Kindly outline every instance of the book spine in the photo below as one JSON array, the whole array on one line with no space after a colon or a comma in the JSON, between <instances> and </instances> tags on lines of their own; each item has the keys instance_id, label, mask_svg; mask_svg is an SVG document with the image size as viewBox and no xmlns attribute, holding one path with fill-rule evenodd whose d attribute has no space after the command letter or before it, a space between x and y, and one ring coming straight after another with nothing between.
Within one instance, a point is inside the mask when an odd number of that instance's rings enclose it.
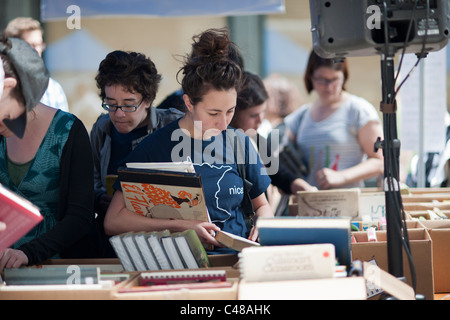
<instances>
[{"instance_id":1,"label":"book spine","mask_svg":"<svg viewBox=\"0 0 450 320\"><path fill-rule=\"evenodd\" d=\"M160 270L160 266L158 264L150 246L149 246L146 235L140 235L133 238L136 243L137 247L141 254L145 262L148 269L146 270Z\"/></svg>"},{"instance_id":2,"label":"book spine","mask_svg":"<svg viewBox=\"0 0 450 320\"><path fill-rule=\"evenodd\" d=\"M167 237L161 238L162 243L165 251L170 261L173 268L176 269L184 269L185 267L181 259L178 251L175 245L171 236Z\"/></svg>"},{"instance_id":3,"label":"book spine","mask_svg":"<svg viewBox=\"0 0 450 320\"><path fill-rule=\"evenodd\" d=\"M120 235L117 235L110 238L110 242L123 267L125 271L136 271L136 267L135 267L126 250L121 240Z\"/></svg>"}]
</instances>

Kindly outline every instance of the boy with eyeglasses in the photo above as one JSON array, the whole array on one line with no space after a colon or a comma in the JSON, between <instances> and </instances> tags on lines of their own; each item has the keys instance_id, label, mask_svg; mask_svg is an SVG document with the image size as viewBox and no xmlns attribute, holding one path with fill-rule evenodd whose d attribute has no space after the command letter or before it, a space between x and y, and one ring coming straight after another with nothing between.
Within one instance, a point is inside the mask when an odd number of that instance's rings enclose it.
<instances>
[{"instance_id":1,"label":"boy with eyeglasses","mask_svg":"<svg viewBox=\"0 0 450 320\"><path fill-rule=\"evenodd\" d=\"M93 126L90 136L94 159L95 207L102 234L103 232L103 220L112 198L107 192L107 176L116 175L119 164L137 145L141 141L148 135L183 115L181 111L172 108L166 109L158 109L152 106L158 90L161 77L152 61L143 54L135 52L113 51L101 62L96 79L102 101L102 107L109 113L101 115ZM106 250L104 257L111 257L115 255L108 242L105 242Z\"/></svg>"}]
</instances>

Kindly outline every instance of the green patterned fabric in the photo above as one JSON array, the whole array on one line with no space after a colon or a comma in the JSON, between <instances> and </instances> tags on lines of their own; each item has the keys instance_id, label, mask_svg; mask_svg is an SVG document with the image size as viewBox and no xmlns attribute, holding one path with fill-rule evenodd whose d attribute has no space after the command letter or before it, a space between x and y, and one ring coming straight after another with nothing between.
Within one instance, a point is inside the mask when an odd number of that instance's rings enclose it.
<instances>
[{"instance_id":1,"label":"green patterned fabric","mask_svg":"<svg viewBox=\"0 0 450 320\"><path fill-rule=\"evenodd\" d=\"M22 164L13 162L8 156L7 159L7 167L10 178L11 179L13 184L17 187L20 183L34 161L34 159L26 163Z\"/></svg>"},{"instance_id":2,"label":"green patterned fabric","mask_svg":"<svg viewBox=\"0 0 450 320\"><path fill-rule=\"evenodd\" d=\"M75 119L73 115L69 113L62 112L58 110L53 119L37 153L28 170L19 184L16 186L10 177L7 166L6 145L6 141L4 137L0 137L0 182L11 190L24 197L39 207L44 220L13 246L13 248L17 248L21 245L45 233L53 227L58 219L57 215L59 195L60 171L60 159L66 142Z\"/></svg>"}]
</instances>

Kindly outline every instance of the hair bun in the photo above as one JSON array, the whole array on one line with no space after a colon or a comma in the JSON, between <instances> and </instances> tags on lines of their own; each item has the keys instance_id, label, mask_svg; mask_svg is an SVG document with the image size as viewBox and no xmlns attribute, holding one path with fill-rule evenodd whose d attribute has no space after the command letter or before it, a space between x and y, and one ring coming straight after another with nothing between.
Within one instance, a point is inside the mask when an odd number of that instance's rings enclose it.
<instances>
[{"instance_id":1,"label":"hair bun","mask_svg":"<svg viewBox=\"0 0 450 320\"><path fill-rule=\"evenodd\" d=\"M242 59L236 45L230 39L228 28L221 29L209 29L198 35L193 36L192 51L185 59L184 66L177 72L184 75L182 82L181 82L184 93L188 95L190 100L194 105L199 102L206 91L212 88L219 90L238 89L240 85L243 64Z\"/></svg>"}]
</instances>

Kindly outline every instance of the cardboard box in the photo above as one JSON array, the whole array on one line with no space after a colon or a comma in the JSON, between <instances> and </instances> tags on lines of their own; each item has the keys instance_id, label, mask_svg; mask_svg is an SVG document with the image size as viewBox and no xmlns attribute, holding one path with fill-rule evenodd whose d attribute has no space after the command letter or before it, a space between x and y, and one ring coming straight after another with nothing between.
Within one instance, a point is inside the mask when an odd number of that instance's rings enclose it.
<instances>
[{"instance_id":1,"label":"cardboard box","mask_svg":"<svg viewBox=\"0 0 450 320\"><path fill-rule=\"evenodd\" d=\"M432 243L431 237L425 228L415 228L413 229L408 229L411 250L416 271L416 282L417 280L416 292L425 296L426 300L433 300L434 294L433 266ZM379 267L383 270L388 271L386 231L376 231L378 242L368 242L367 236L367 232L354 232L355 238L357 242L352 244L352 260L369 261L374 259ZM403 252L403 263L404 275L408 284L412 287L412 281L409 263L405 252ZM417 223L415 226L420 227Z\"/></svg>"},{"instance_id":2,"label":"cardboard box","mask_svg":"<svg viewBox=\"0 0 450 320\"><path fill-rule=\"evenodd\" d=\"M211 267L233 267L239 260L239 259L237 254L221 254L219 255L210 255L208 256L211 264Z\"/></svg>"},{"instance_id":3,"label":"cardboard box","mask_svg":"<svg viewBox=\"0 0 450 320\"><path fill-rule=\"evenodd\" d=\"M129 278L118 283L105 286L97 285L72 285L68 286L62 285L53 286L49 285L31 286L24 287L20 286L9 287L4 284L0 284L0 300L109 300L113 298L113 293L120 288L133 279L137 275L130 273L126 273ZM61 259L49 260L43 263L39 268L54 267L87 266L91 266L100 267L100 274L123 274L123 269L118 259L69 260Z\"/></svg>"},{"instance_id":4,"label":"cardboard box","mask_svg":"<svg viewBox=\"0 0 450 320\"><path fill-rule=\"evenodd\" d=\"M221 270L225 270L227 274L227 282L231 283L231 287L221 288L195 289L191 289L187 287L177 290L172 290L148 292L127 292L128 289L132 289L134 287L138 287L140 283L140 276L136 277L118 290L114 292L113 299L118 300L236 300L238 288L239 278L230 278L228 275L231 267L224 267L222 268L208 268L209 271L214 269Z\"/></svg>"},{"instance_id":5,"label":"cardboard box","mask_svg":"<svg viewBox=\"0 0 450 320\"><path fill-rule=\"evenodd\" d=\"M239 300L366 300L366 284L364 278L360 277L348 277L346 278L314 279L306 280L278 281L256 282L246 282L242 280L239 285L238 296Z\"/></svg>"},{"instance_id":6,"label":"cardboard box","mask_svg":"<svg viewBox=\"0 0 450 320\"><path fill-rule=\"evenodd\" d=\"M174 292L164 294L160 293L152 296L138 295L138 294L123 296L118 296L117 293L120 289L134 285L137 283L139 272L124 272L119 259L55 259L44 262L41 267L95 266L100 268L101 274L125 274L129 275L129 279L110 287L99 288L99 286L83 287L66 287L62 286L56 289L52 287L39 286L30 290L20 290L10 291L4 284L0 284L0 300L108 300L121 298L132 299L143 299L147 298L158 299L166 299L170 297L178 299L210 299L236 299L237 293L237 281L232 280L234 285L230 288L217 290L210 289L206 290L195 290L198 292L179 292L174 294ZM238 261L237 255L228 254L230 255L210 255L211 269L222 269L226 270L227 278L234 279L239 279L240 274L238 269L233 267Z\"/></svg>"},{"instance_id":7,"label":"cardboard box","mask_svg":"<svg viewBox=\"0 0 450 320\"><path fill-rule=\"evenodd\" d=\"M239 259L236 254L224 254L222 255L208 255L211 265L212 266L206 270L225 270L226 272L227 281L231 282L232 286L228 288L196 289L192 290L186 289L171 291L147 292L138 292L132 293L118 292L122 289L130 288L139 285L139 278L140 272L133 280L128 282L113 293L113 299L120 300L236 300L237 296L238 284L240 276L240 272L236 265Z\"/></svg>"},{"instance_id":8,"label":"cardboard box","mask_svg":"<svg viewBox=\"0 0 450 320\"><path fill-rule=\"evenodd\" d=\"M421 223L427 228L433 243L433 258L434 280L435 293L441 293L450 292L450 259L449 255L450 249L450 220L435 220L433 221L422 221Z\"/></svg>"}]
</instances>

